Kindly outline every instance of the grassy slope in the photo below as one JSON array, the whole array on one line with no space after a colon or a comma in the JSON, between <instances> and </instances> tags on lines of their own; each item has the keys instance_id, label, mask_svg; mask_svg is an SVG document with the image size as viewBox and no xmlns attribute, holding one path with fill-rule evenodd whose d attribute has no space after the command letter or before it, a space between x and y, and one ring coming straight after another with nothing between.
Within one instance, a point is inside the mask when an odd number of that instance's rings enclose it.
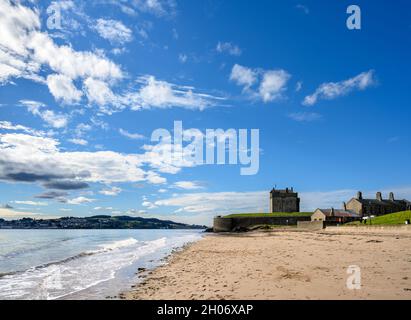
<instances>
[{"instance_id":1,"label":"grassy slope","mask_svg":"<svg viewBox=\"0 0 411 320\"><path fill-rule=\"evenodd\" d=\"M303 212L289 213L285 213L277 212L275 213L251 213L233 214L225 216L223 217L226 218L240 218L245 217L243 218L254 217L285 217L290 216L288 217L299 216L310 216L314 213L310 212Z\"/></svg>"},{"instance_id":2,"label":"grassy slope","mask_svg":"<svg viewBox=\"0 0 411 320\"><path fill-rule=\"evenodd\" d=\"M410 219L411 221L411 211L404 211L402 212L394 213L380 216L373 218L371 222L371 225L401 225L405 224L405 220ZM346 225L364 225L357 221ZM370 225L369 220L366 225Z\"/></svg>"}]
</instances>

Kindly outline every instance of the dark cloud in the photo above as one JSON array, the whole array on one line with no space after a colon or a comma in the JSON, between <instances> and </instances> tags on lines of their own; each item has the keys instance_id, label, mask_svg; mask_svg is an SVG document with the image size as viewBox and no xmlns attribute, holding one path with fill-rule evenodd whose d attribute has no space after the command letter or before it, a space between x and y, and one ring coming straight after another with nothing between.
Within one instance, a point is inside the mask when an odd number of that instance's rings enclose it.
<instances>
[{"instance_id":1,"label":"dark cloud","mask_svg":"<svg viewBox=\"0 0 411 320\"><path fill-rule=\"evenodd\" d=\"M6 175L6 179L9 180L20 182L27 182L46 181L50 181L50 180L62 178L62 176L55 175L51 174L38 174L26 172L20 172L16 173L10 173Z\"/></svg>"},{"instance_id":2,"label":"dark cloud","mask_svg":"<svg viewBox=\"0 0 411 320\"><path fill-rule=\"evenodd\" d=\"M4 209L13 209L13 207L11 205L7 204L6 204L2 206Z\"/></svg>"},{"instance_id":3,"label":"dark cloud","mask_svg":"<svg viewBox=\"0 0 411 320\"><path fill-rule=\"evenodd\" d=\"M36 198L45 199L57 199L62 198L68 196L68 194L67 192L59 191L48 191L50 192L45 192L41 194L35 196Z\"/></svg>"},{"instance_id":4,"label":"dark cloud","mask_svg":"<svg viewBox=\"0 0 411 320\"><path fill-rule=\"evenodd\" d=\"M65 180L63 181L53 181L47 182L43 184L44 187L49 189L66 190L75 190L88 188L89 186L88 184L84 182L76 181Z\"/></svg>"}]
</instances>

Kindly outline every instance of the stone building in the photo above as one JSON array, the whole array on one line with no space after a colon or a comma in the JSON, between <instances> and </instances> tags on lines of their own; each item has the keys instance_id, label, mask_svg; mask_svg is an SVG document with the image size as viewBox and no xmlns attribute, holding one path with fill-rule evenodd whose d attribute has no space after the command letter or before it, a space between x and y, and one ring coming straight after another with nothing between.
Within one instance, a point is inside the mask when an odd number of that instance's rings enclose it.
<instances>
[{"instance_id":1,"label":"stone building","mask_svg":"<svg viewBox=\"0 0 411 320\"><path fill-rule=\"evenodd\" d=\"M294 192L293 188L290 189L288 188L281 190L276 190L274 187L270 192L270 212L300 212L300 199L297 192Z\"/></svg>"},{"instance_id":2,"label":"stone building","mask_svg":"<svg viewBox=\"0 0 411 320\"><path fill-rule=\"evenodd\" d=\"M345 210L330 208L332 209L316 209L311 217L311 221L322 221L327 222L325 223L329 225L336 224L345 223L353 221L360 220L361 216L353 211L349 210Z\"/></svg>"},{"instance_id":3,"label":"stone building","mask_svg":"<svg viewBox=\"0 0 411 320\"><path fill-rule=\"evenodd\" d=\"M362 216L375 215L375 216L398 212L408 210L410 210L411 208L410 202L406 200L395 200L394 193L391 192L388 199L382 199L382 192L376 192L376 199L363 199L362 192L358 192L357 197L353 198L344 205L344 209L352 211Z\"/></svg>"}]
</instances>

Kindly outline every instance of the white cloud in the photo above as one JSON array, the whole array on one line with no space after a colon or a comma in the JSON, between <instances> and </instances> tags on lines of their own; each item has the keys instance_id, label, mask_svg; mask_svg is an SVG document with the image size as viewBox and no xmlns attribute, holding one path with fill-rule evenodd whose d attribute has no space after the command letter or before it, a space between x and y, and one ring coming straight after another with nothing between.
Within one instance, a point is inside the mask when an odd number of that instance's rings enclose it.
<instances>
[{"instance_id":1,"label":"white cloud","mask_svg":"<svg viewBox=\"0 0 411 320\"><path fill-rule=\"evenodd\" d=\"M140 11L154 14L158 16L173 15L175 14L175 10L176 4L174 0L134 0L132 5Z\"/></svg>"},{"instance_id":2,"label":"white cloud","mask_svg":"<svg viewBox=\"0 0 411 320\"><path fill-rule=\"evenodd\" d=\"M237 85L246 87L247 88L251 87L257 80L257 73L255 70L236 64L235 64L232 69L230 76L230 80L236 82Z\"/></svg>"},{"instance_id":3,"label":"white cloud","mask_svg":"<svg viewBox=\"0 0 411 320\"><path fill-rule=\"evenodd\" d=\"M4 130L15 131L21 131L32 135L39 136L45 136L46 134L45 132L33 129L26 126L20 125L16 125L8 121L0 121L0 129Z\"/></svg>"},{"instance_id":4,"label":"white cloud","mask_svg":"<svg viewBox=\"0 0 411 320\"><path fill-rule=\"evenodd\" d=\"M316 104L318 100L322 99L331 100L341 96L347 95L349 93L356 90L364 90L369 87L375 85L377 82L374 70L369 70L358 75L352 78L338 82L330 82L321 84L312 95L306 96L303 102L303 105L310 106Z\"/></svg>"},{"instance_id":5,"label":"white cloud","mask_svg":"<svg viewBox=\"0 0 411 320\"><path fill-rule=\"evenodd\" d=\"M204 188L197 183L192 181L179 181L175 183L174 182L174 187L181 188L179 189L192 190L200 189Z\"/></svg>"},{"instance_id":6,"label":"white cloud","mask_svg":"<svg viewBox=\"0 0 411 320\"><path fill-rule=\"evenodd\" d=\"M140 140L146 138L142 135L137 133L131 133L121 128L120 127L119 132L120 134L130 139L135 140Z\"/></svg>"},{"instance_id":7,"label":"white cloud","mask_svg":"<svg viewBox=\"0 0 411 320\"><path fill-rule=\"evenodd\" d=\"M95 28L101 37L108 40L112 43L116 43L123 44L132 40L132 31L128 28L120 21L113 20L97 19Z\"/></svg>"},{"instance_id":8,"label":"white cloud","mask_svg":"<svg viewBox=\"0 0 411 320\"><path fill-rule=\"evenodd\" d=\"M297 92L301 91L303 84L303 82L302 81L298 81L296 84L295 91Z\"/></svg>"},{"instance_id":9,"label":"white cloud","mask_svg":"<svg viewBox=\"0 0 411 320\"><path fill-rule=\"evenodd\" d=\"M178 58L181 63L185 63L186 62L188 57L187 56L186 54L182 54L180 53L178 57Z\"/></svg>"},{"instance_id":10,"label":"white cloud","mask_svg":"<svg viewBox=\"0 0 411 320\"><path fill-rule=\"evenodd\" d=\"M79 196L81 197L72 198L74 199L69 199L67 200L67 204L76 205L84 204L89 203L91 203L95 201L95 199L88 198L83 196Z\"/></svg>"},{"instance_id":11,"label":"white cloud","mask_svg":"<svg viewBox=\"0 0 411 320\"><path fill-rule=\"evenodd\" d=\"M149 171L145 171L140 168L144 162L150 163L151 159L142 155L132 154L125 154L109 151L85 152L64 152L59 149L59 141L55 139L46 137L38 137L20 133L9 133L7 134L0 134L0 179L9 181L26 182L34 182L47 183L51 181L56 181L66 180L90 182L98 182L108 184L116 182L127 182L154 181L165 178L159 177L156 173Z\"/></svg>"},{"instance_id":12,"label":"white cloud","mask_svg":"<svg viewBox=\"0 0 411 320\"><path fill-rule=\"evenodd\" d=\"M194 193L178 195L169 198L156 201L154 205L163 206L177 207L177 213L180 212L202 214L220 214L254 212L268 212L268 192L259 192L227 192L205 193Z\"/></svg>"},{"instance_id":13,"label":"white cloud","mask_svg":"<svg viewBox=\"0 0 411 320\"><path fill-rule=\"evenodd\" d=\"M295 112L297 113L292 113L288 115L290 118L296 121L301 122L310 122L321 119L322 117L322 115L317 113L311 112Z\"/></svg>"},{"instance_id":14,"label":"white cloud","mask_svg":"<svg viewBox=\"0 0 411 320\"><path fill-rule=\"evenodd\" d=\"M285 86L291 76L287 72L283 70L272 70L270 71L266 71L263 76L259 89L259 93L261 98L264 102L269 102L274 100L280 98L282 93L286 88Z\"/></svg>"},{"instance_id":15,"label":"white cloud","mask_svg":"<svg viewBox=\"0 0 411 320\"><path fill-rule=\"evenodd\" d=\"M153 203L149 201L143 201L142 204L142 206L147 208L148 209L154 209L158 207Z\"/></svg>"},{"instance_id":16,"label":"white cloud","mask_svg":"<svg viewBox=\"0 0 411 320\"><path fill-rule=\"evenodd\" d=\"M76 51L69 45L57 45L48 33L42 32L39 15L39 11L23 6L20 2L15 3L8 0L2 0L0 4L0 29L2 33L0 40L0 83L5 83L16 77L22 77L48 85L51 93L58 99L66 103L79 102L82 93L74 87L72 80L91 78L112 83L124 77L120 67L99 53L84 51ZM51 73L46 81L40 74L40 70Z\"/></svg>"},{"instance_id":17,"label":"white cloud","mask_svg":"<svg viewBox=\"0 0 411 320\"><path fill-rule=\"evenodd\" d=\"M121 194L122 189L118 187L112 187L109 189L104 189L98 192L101 194L108 196L117 196L120 192Z\"/></svg>"},{"instance_id":18,"label":"white cloud","mask_svg":"<svg viewBox=\"0 0 411 320\"><path fill-rule=\"evenodd\" d=\"M68 139L68 141L74 144L79 145L86 146L88 143L88 141L83 139L78 138L74 138L72 139Z\"/></svg>"},{"instance_id":19,"label":"white cloud","mask_svg":"<svg viewBox=\"0 0 411 320\"><path fill-rule=\"evenodd\" d=\"M226 52L227 53L234 56L239 56L242 54L242 50L236 45L230 42L218 42L218 43L216 47L217 52L222 53Z\"/></svg>"},{"instance_id":20,"label":"white cloud","mask_svg":"<svg viewBox=\"0 0 411 320\"><path fill-rule=\"evenodd\" d=\"M55 128L63 128L67 126L69 118L67 115L59 113L58 114L51 110L44 109L45 105L43 103L31 100L20 100L20 103L24 106L26 106L29 112L39 117L44 121L51 126Z\"/></svg>"},{"instance_id":21,"label":"white cloud","mask_svg":"<svg viewBox=\"0 0 411 320\"><path fill-rule=\"evenodd\" d=\"M47 206L48 204L47 202L43 202L27 201L23 201L15 200L17 201L13 201L13 203L26 205L37 206Z\"/></svg>"},{"instance_id":22,"label":"white cloud","mask_svg":"<svg viewBox=\"0 0 411 320\"><path fill-rule=\"evenodd\" d=\"M47 77L47 84L50 91L56 100L61 101L68 104L72 104L76 103L80 101L83 94L74 86L72 79L64 75L58 74L54 74Z\"/></svg>"},{"instance_id":23,"label":"white cloud","mask_svg":"<svg viewBox=\"0 0 411 320\"><path fill-rule=\"evenodd\" d=\"M235 64L232 69L230 76L230 80L235 82L238 85L243 87L243 93L247 93L251 99L260 99L265 103L273 101L281 98L283 93L286 89L286 85L291 76L289 73L282 69L276 70L270 70L254 69ZM259 82L257 90L251 87Z\"/></svg>"},{"instance_id":24,"label":"white cloud","mask_svg":"<svg viewBox=\"0 0 411 320\"><path fill-rule=\"evenodd\" d=\"M163 108L180 107L190 109L197 109L201 110L207 107L215 105L216 102L225 99L205 94L193 92L194 88L185 86L179 86L165 81L157 80L152 76L144 76L139 79L139 81L142 85L137 93L125 95L125 99L128 100L128 104L132 105L131 110L137 110L143 108Z\"/></svg>"}]
</instances>

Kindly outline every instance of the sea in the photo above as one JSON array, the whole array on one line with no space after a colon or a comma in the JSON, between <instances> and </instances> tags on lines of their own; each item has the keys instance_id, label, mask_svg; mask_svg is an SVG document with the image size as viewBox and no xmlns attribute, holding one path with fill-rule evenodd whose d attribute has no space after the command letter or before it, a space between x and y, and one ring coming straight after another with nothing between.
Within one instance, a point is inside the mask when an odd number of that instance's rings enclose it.
<instances>
[{"instance_id":1,"label":"sea","mask_svg":"<svg viewBox=\"0 0 411 320\"><path fill-rule=\"evenodd\" d=\"M9 299L40 299L44 300L63 299L83 300L118 299L118 294L130 289L132 285L141 281L141 273L136 271L140 268L151 269L165 263L165 258L175 250L181 249L185 245L198 240L202 237L202 230L169 230L158 229L154 230L0 230L0 300Z\"/></svg>"}]
</instances>

